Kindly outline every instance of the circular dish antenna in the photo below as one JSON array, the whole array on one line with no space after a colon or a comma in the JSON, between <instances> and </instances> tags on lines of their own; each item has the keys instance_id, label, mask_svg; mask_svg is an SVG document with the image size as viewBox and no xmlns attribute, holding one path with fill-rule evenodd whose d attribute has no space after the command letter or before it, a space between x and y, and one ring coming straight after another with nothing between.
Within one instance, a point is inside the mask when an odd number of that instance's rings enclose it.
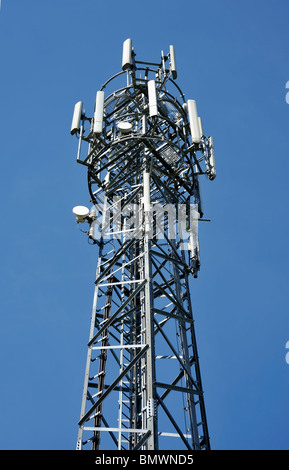
<instances>
[{"instance_id":1,"label":"circular dish antenna","mask_svg":"<svg viewBox=\"0 0 289 470\"><path fill-rule=\"evenodd\" d=\"M83 223L88 215L89 215L89 210L87 207L83 206L75 206L72 211L76 217L77 222Z\"/></svg>"},{"instance_id":2,"label":"circular dish antenna","mask_svg":"<svg viewBox=\"0 0 289 470\"><path fill-rule=\"evenodd\" d=\"M120 121L117 125L120 132L125 134L130 132L132 129L132 124L126 121Z\"/></svg>"}]
</instances>

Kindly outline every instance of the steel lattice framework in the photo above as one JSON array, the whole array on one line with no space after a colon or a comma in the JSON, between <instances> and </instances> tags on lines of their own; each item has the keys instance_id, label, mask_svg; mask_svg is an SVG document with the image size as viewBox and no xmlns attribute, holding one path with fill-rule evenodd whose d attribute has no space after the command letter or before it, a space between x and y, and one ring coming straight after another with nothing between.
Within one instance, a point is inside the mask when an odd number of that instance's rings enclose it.
<instances>
[{"instance_id":1,"label":"steel lattice framework","mask_svg":"<svg viewBox=\"0 0 289 470\"><path fill-rule=\"evenodd\" d=\"M80 101L75 107L71 132L79 138L77 161L88 168L88 187L93 205L90 212L76 213L78 222L88 222L89 241L98 247L98 260L78 437L77 448L133 450L182 449L210 449L209 439L189 286L190 278L196 277L200 266L196 218L190 213L203 217L198 176L205 174L214 179L215 171L212 138L204 136L199 118L197 130L192 100L186 103L183 93L175 81L177 73L173 45L167 55L161 54L160 63L138 62L130 40L124 42L122 71L107 81L97 93L93 117L87 117ZM81 157L83 141L89 144L85 159ZM106 91L118 81L126 82L111 92Z\"/></svg>"}]
</instances>

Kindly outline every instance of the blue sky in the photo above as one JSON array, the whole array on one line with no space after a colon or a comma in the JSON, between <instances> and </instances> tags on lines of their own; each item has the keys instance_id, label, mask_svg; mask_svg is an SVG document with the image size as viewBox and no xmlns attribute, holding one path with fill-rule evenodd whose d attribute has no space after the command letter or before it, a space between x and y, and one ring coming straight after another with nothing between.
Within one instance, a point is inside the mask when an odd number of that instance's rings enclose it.
<instances>
[{"instance_id":1,"label":"blue sky","mask_svg":"<svg viewBox=\"0 0 289 470\"><path fill-rule=\"evenodd\" d=\"M139 60L159 60L161 50L167 53L170 43L175 46L179 85L188 99L196 99L206 134L214 137L218 178L213 182L203 179L202 188L205 216L213 221L200 226L201 271L198 279L192 281L192 298L211 444L213 449L289 449L286 426L289 419L289 366L285 360L289 329L288 292L288 230L289 106L285 99L289 77L288 20L289 6L286 0L227 0L126 2L89 0L52 0L48 2L32 0L3 1L0 13L1 84L0 88L1 158L1 296L0 363L1 449L74 449L76 444L97 254L78 230L72 214L72 207L78 204L89 205L85 168L75 163L77 140L69 135L74 102L82 100L88 113L92 113L95 93L106 80L121 69L122 42L131 37Z\"/></svg>"}]
</instances>

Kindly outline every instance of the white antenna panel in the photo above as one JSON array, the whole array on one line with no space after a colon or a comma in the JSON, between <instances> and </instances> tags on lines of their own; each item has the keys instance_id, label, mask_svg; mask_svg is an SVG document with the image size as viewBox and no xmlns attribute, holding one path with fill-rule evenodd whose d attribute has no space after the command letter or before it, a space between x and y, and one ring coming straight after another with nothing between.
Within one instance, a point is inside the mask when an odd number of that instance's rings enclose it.
<instances>
[{"instance_id":1,"label":"white antenna panel","mask_svg":"<svg viewBox=\"0 0 289 470\"><path fill-rule=\"evenodd\" d=\"M154 80L149 80L148 83L148 92L149 104L149 108L150 116L152 117L157 116L158 112L157 101L156 89L155 82Z\"/></svg>"},{"instance_id":2,"label":"white antenna panel","mask_svg":"<svg viewBox=\"0 0 289 470\"><path fill-rule=\"evenodd\" d=\"M170 45L170 65L173 78L174 79L178 78L177 77L176 63L175 56L174 46L172 45Z\"/></svg>"},{"instance_id":3,"label":"white antenna panel","mask_svg":"<svg viewBox=\"0 0 289 470\"><path fill-rule=\"evenodd\" d=\"M80 101L75 104L72 122L71 129L71 135L76 134L74 133L79 132L80 127L80 123L82 112L82 108L83 104L82 101Z\"/></svg>"},{"instance_id":4,"label":"white antenna panel","mask_svg":"<svg viewBox=\"0 0 289 470\"><path fill-rule=\"evenodd\" d=\"M103 122L104 102L104 92L102 91L98 91L96 97L95 109L94 116L94 123L93 132L96 134L101 134L103 129Z\"/></svg>"},{"instance_id":5,"label":"white antenna panel","mask_svg":"<svg viewBox=\"0 0 289 470\"><path fill-rule=\"evenodd\" d=\"M131 66L132 46L132 40L128 38L124 41L123 46L122 66L122 70L125 70L130 68Z\"/></svg>"},{"instance_id":6,"label":"white antenna panel","mask_svg":"<svg viewBox=\"0 0 289 470\"><path fill-rule=\"evenodd\" d=\"M201 139L201 136L199 122L197 112L196 101L194 100L188 100L187 104L188 108L189 119L190 125L191 135L193 143L200 143Z\"/></svg>"}]
</instances>

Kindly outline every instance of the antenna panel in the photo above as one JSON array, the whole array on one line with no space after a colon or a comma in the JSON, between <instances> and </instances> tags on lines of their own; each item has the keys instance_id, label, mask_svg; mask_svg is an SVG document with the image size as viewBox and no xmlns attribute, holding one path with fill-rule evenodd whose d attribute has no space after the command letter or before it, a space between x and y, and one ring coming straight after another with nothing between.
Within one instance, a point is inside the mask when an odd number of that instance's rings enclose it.
<instances>
[{"instance_id":1,"label":"antenna panel","mask_svg":"<svg viewBox=\"0 0 289 470\"><path fill-rule=\"evenodd\" d=\"M149 104L149 108L150 116L153 117L158 115L157 99L155 81L153 80L149 80L148 83L148 90Z\"/></svg>"},{"instance_id":2,"label":"antenna panel","mask_svg":"<svg viewBox=\"0 0 289 470\"><path fill-rule=\"evenodd\" d=\"M95 109L94 116L94 125L93 130L95 134L100 134L102 133L103 125L103 121L104 101L104 92L102 91L98 91L96 97Z\"/></svg>"},{"instance_id":3,"label":"antenna panel","mask_svg":"<svg viewBox=\"0 0 289 470\"><path fill-rule=\"evenodd\" d=\"M132 40L128 38L123 44L123 48L122 65L122 70L125 70L131 68L131 64L132 48Z\"/></svg>"},{"instance_id":4,"label":"antenna panel","mask_svg":"<svg viewBox=\"0 0 289 470\"><path fill-rule=\"evenodd\" d=\"M190 125L191 135L193 143L200 143L201 139L200 127L199 124L197 112L196 101L194 100L188 100L187 104L188 108L189 119Z\"/></svg>"},{"instance_id":5,"label":"antenna panel","mask_svg":"<svg viewBox=\"0 0 289 470\"><path fill-rule=\"evenodd\" d=\"M170 65L173 78L174 79L178 78L177 77L176 63L175 56L174 46L172 45L170 45Z\"/></svg>"},{"instance_id":6,"label":"antenna panel","mask_svg":"<svg viewBox=\"0 0 289 470\"><path fill-rule=\"evenodd\" d=\"M82 112L82 108L83 104L82 101L80 101L75 104L72 122L71 129L71 135L76 134L74 133L79 132L80 127L80 123Z\"/></svg>"}]
</instances>

